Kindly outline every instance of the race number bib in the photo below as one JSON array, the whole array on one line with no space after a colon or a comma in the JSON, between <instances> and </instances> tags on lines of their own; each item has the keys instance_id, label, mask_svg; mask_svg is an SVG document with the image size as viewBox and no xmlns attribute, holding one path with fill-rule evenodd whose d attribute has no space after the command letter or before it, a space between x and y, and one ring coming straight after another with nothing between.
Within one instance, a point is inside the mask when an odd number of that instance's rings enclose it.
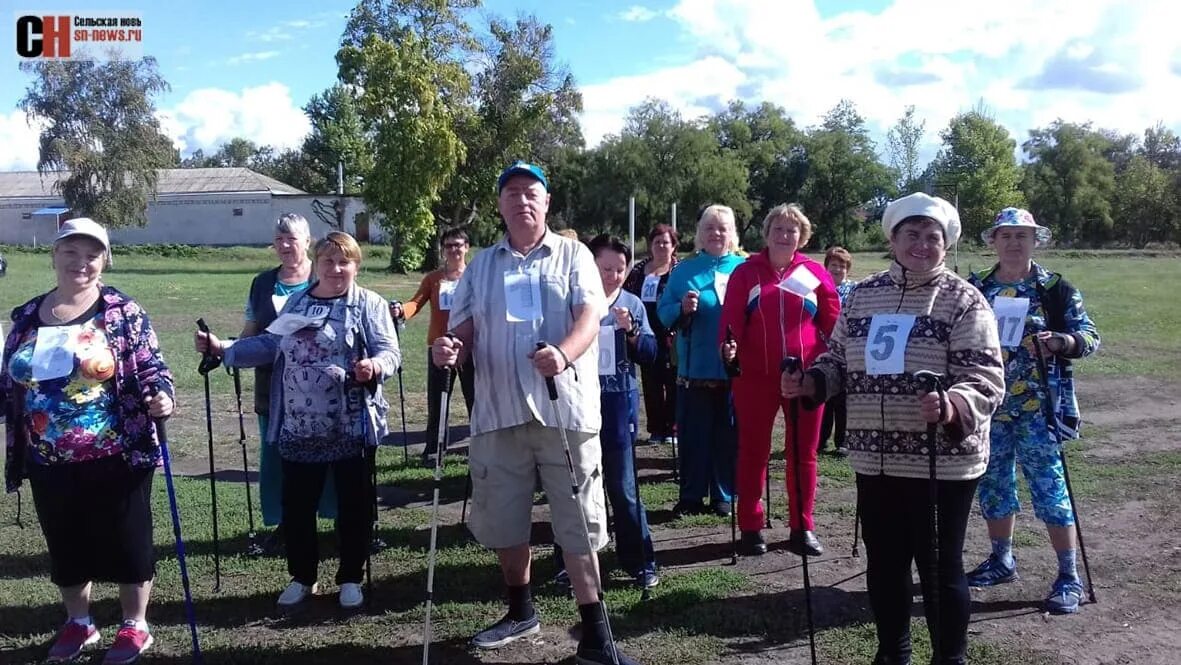
<instances>
[{"instance_id":1,"label":"race number bib","mask_svg":"<svg viewBox=\"0 0 1181 665\"><path fill-rule=\"evenodd\" d=\"M1023 336L1025 319L1027 314L1030 302L1029 298L1017 298L1000 296L994 299L993 305L1001 346L1008 348L1014 348L1020 345Z\"/></svg>"},{"instance_id":2,"label":"race number bib","mask_svg":"<svg viewBox=\"0 0 1181 665\"><path fill-rule=\"evenodd\" d=\"M442 280L439 284L439 309L442 311L451 311L454 297L454 293L457 283L456 281Z\"/></svg>"},{"instance_id":3,"label":"race number bib","mask_svg":"<svg viewBox=\"0 0 1181 665\"><path fill-rule=\"evenodd\" d=\"M660 276L655 274L650 274L645 277L641 289L641 300L644 302L656 302L657 300Z\"/></svg>"},{"instance_id":4,"label":"race number bib","mask_svg":"<svg viewBox=\"0 0 1181 665\"><path fill-rule=\"evenodd\" d=\"M75 342L82 329L82 325L71 325L69 326L43 326L38 329L31 362L32 378L38 381L45 381L68 376L73 372L75 356Z\"/></svg>"},{"instance_id":5,"label":"race number bib","mask_svg":"<svg viewBox=\"0 0 1181 665\"><path fill-rule=\"evenodd\" d=\"M510 322L522 322L537 321L542 319L540 280L539 273L535 271L527 272L507 271L504 275L504 293L506 305L506 320Z\"/></svg>"},{"instance_id":6,"label":"race number bib","mask_svg":"<svg viewBox=\"0 0 1181 665\"><path fill-rule=\"evenodd\" d=\"M908 314L880 314L874 316L871 321L868 340L865 353L866 371L868 375L878 375L901 374L905 372L905 357L907 344L910 332L914 325L917 316Z\"/></svg>"},{"instance_id":7,"label":"race number bib","mask_svg":"<svg viewBox=\"0 0 1181 665\"><path fill-rule=\"evenodd\" d=\"M730 278L730 274L723 274L719 272L715 272L713 281L715 291L717 295L719 305L724 304L725 292Z\"/></svg>"},{"instance_id":8,"label":"race number bib","mask_svg":"<svg viewBox=\"0 0 1181 665\"><path fill-rule=\"evenodd\" d=\"M613 376L616 372L616 348L615 341L616 337L615 333L616 329L614 325L600 326L598 341L599 345L598 366L598 374L601 376Z\"/></svg>"}]
</instances>

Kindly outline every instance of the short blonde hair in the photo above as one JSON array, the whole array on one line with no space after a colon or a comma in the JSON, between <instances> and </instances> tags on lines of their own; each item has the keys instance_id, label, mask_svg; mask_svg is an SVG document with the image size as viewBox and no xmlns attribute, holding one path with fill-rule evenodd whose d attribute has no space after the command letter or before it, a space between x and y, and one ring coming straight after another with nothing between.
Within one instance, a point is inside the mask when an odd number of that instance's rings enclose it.
<instances>
[{"instance_id":1,"label":"short blonde hair","mask_svg":"<svg viewBox=\"0 0 1181 665\"><path fill-rule=\"evenodd\" d=\"M765 241L773 223L781 219L795 223L800 231L800 236L798 248L802 248L806 246L812 235L812 226L799 204L793 203L784 203L775 207L768 212L762 223L762 236Z\"/></svg>"},{"instance_id":2,"label":"short blonde hair","mask_svg":"<svg viewBox=\"0 0 1181 665\"><path fill-rule=\"evenodd\" d=\"M337 231L332 231L325 238L317 242L314 249L314 255L317 260L325 253L334 248L339 250L345 258L359 266L362 260L362 251L355 239L348 233Z\"/></svg>"},{"instance_id":3,"label":"short blonde hair","mask_svg":"<svg viewBox=\"0 0 1181 665\"><path fill-rule=\"evenodd\" d=\"M728 239L726 247L727 253L738 253L740 248L737 234L734 210L728 206L713 204L704 209L701 214L695 231L694 248L699 251L704 249L703 231L705 222L715 219L721 222L725 228Z\"/></svg>"}]
</instances>

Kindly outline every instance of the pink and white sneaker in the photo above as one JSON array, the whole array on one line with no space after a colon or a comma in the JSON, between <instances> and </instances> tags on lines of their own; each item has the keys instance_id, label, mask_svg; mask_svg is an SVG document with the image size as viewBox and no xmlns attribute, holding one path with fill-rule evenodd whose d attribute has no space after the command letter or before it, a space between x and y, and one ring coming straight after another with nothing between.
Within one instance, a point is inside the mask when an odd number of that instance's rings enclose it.
<instances>
[{"instance_id":1,"label":"pink and white sneaker","mask_svg":"<svg viewBox=\"0 0 1181 665\"><path fill-rule=\"evenodd\" d=\"M102 638L95 625L84 626L71 620L66 622L59 631L48 653L47 662L53 663L68 662L77 658L86 648L95 644Z\"/></svg>"},{"instance_id":2,"label":"pink and white sneaker","mask_svg":"<svg viewBox=\"0 0 1181 665\"><path fill-rule=\"evenodd\" d=\"M125 621L117 632L116 639L104 658L103 665L126 665L134 662L153 644L153 638L148 631L139 629L134 621Z\"/></svg>"}]
</instances>

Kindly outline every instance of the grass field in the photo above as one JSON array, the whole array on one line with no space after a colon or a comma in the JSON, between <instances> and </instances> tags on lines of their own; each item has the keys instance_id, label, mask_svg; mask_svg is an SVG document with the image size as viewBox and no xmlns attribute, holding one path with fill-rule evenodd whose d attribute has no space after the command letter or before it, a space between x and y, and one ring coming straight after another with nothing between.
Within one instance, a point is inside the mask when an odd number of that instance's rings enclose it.
<instances>
[{"instance_id":1,"label":"grass field","mask_svg":"<svg viewBox=\"0 0 1181 665\"><path fill-rule=\"evenodd\" d=\"M1078 284L1103 337L1098 356L1077 365L1084 396L1092 394L1111 419L1090 429L1070 468L1077 490L1103 530L1134 541L1162 538L1162 580L1121 582L1116 562L1133 567L1146 564L1114 551L1098 566L1116 587L1102 590L1109 600L1079 616L1106 626L1131 604L1151 599L1150 612L1175 618L1181 610L1181 554L1168 548L1168 525L1177 525L1176 511L1166 506L1181 473L1177 410L1126 406L1142 392L1168 406L1181 391L1181 314L1175 289L1181 284L1181 262L1175 257L1059 254L1041 261ZM420 663L431 484L429 472L403 462L400 449L382 448L379 460L383 500L379 534L391 547L375 556L373 610L349 617L335 605L335 585L297 617L279 617L273 602L288 579L282 559L244 557L247 536L245 498L241 482L219 482L223 589L215 593L208 481L183 477L178 484L203 648L210 663ZM607 599L617 633L629 652L648 664L808 662L797 560L775 551L758 562L729 567L728 520L710 517L673 519L670 509L677 495L667 448L643 447L641 453L642 490L654 527L665 580L648 602L621 576L608 581ZM203 317L217 334L232 335L240 331L242 306L252 275L274 264L269 248L202 250L187 258L121 254L104 280L136 298L150 314L178 384L178 411L169 430L176 468L197 474L208 465L201 381L191 339L196 317ZM546 628L537 640L488 654L469 653L466 639L501 613L501 586L494 556L469 540L458 518L466 471L462 456L448 459L435 594L436 662L567 662L574 649L564 630L576 622L576 608L546 580L553 574L544 544L539 546L533 584ZM851 538L853 476L843 459L824 457L817 512L830 553L813 565L820 663L869 663L876 643L863 588L849 585L865 564L843 555ZM16 498L0 497L0 663L36 663L63 616L28 493L24 492L24 529L16 526ZM1095 626L1080 621L1039 628L1039 619L1017 618L993 628L1014 607L985 605L971 636L971 663L1105 663L1101 649L1085 645ZM155 485L158 579L150 616L157 642L146 662L191 662L163 479ZM48 255L11 252L8 276L0 281L0 308L6 329L10 309L52 286ZM404 330L406 415L411 431L421 431L425 418L425 315ZM217 467L237 470L241 463L231 380L222 372L212 376ZM412 294L421 275L387 275L385 248L378 248L358 277L362 285L404 300ZM1048 557L1045 534L1027 514L1016 537L1019 556ZM113 588L99 588L95 617L108 628L118 617ZM322 583L330 581L335 565L330 522L322 523ZM857 255L853 275L860 277L887 265L881 255ZM1172 662L1165 647L1179 639L1161 630L1150 643L1162 656L1137 662ZM992 264L984 255L960 255L961 272ZM915 662L926 662L925 631L917 619ZM398 431L397 381L385 385L395 404L389 424ZM1033 639L1052 639L1075 647L1031 648ZM781 521L785 508L779 488L772 512ZM251 460L257 459L256 428L249 426ZM782 488L782 456L772 467ZM1023 591L1039 600L1043 590L1037 585ZM547 530L537 524L540 544ZM1128 413L1141 425L1127 426ZM1136 509L1141 520L1125 518Z\"/></svg>"}]
</instances>

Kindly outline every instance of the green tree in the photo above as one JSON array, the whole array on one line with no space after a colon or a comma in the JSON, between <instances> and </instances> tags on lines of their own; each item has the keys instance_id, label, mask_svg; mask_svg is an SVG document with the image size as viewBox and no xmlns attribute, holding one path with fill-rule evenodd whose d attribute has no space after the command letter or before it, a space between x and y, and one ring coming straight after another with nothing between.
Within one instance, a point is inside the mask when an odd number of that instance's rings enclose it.
<instances>
[{"instance_id":1,"label":"green tree","mask_svg":"<svg viewBox=\"0 0 1181 665\"><path fill-rule=\"evenodd\" d=\"M805 212L812 222L815 238L811 247L818 248L838 243L848 246L857 246L867 221L872 218L870 211L889 195L893 188L891 175L886 167L878 161L873 141L869 137L864 121L851 102L843 100L825 115L821 125L809 130L804 152L807 174L801 197Z\"/></svg>"},{"instance_id":2,"label":"green tree","mask_svg":"<svg viewBox=\"0 0 1181 665\"><path fill-rule=\"evenodd\" d=\"M1020 187L1022 173L1014 154L1016 143L1007 130L988 115L986 110L979 108L956 116L941 133L942 147L935 160L933 172L938 194L958 203L963 230L963 238L973 242L983 229L989 225L997 212L1005 207L1024 205L1024 197Z\"/></svg>"},{"instance_id":3,"label":"green tree","mask_svg":"<svg viewBox=\"0 0 1181 665\"><path fill-rule=\"evenodd\" d=\"M699 123L686 120L664 100L649 99L630 110L621 135L606 138L592 162L591 182L587 183L586 199L592 204L587 216L589 223L600 229L626 232L628 197L635 196L637 238L645 235L652 226L668 220L672 204L676 202L681 220L695 220L696 213L703 205L715 203L728 205L734 209L740 228L751 216L746 168L734 151L721 149L715 134ZM694 221L677 225L690 234L696 226Z\"/></svg>"},{"instance_id":4,"label":"green tree","mask_svg":"<svg viewBox=\"0 0 1181 665\"><path fill-rule=\"evenodd\" d=\"M910 193L920 189L919 153L925 129L925 120L915 120L915 109L914 105L908 105L903 115L887 133L887 152L891 166L896 174L896 185L899 193Z\"/></svg>"},{"instance_id":5,"label":"green tree","mask_svg":"<svg viewBox=\"0 0 1181 665\"><path fill-rule=\"evenodd\" d=\"M1112 147L1105 135L1091 129L1090 124L1080 125L1057 120L1048 127L1030 131L1030 137L1022 147L1029 161L1025 175L1025 190L1031 210L1038 219L1053 230L1060 242L1067 245L1082 242L1098 245L1108 240L1112 229L1112 200L1115 183L1115 171L1113 165L1104 155Z\"/></svg>"},{"instance_id":6,"label":"green tree","mask_svg":"<svg viewBox=\"0 0 1181 665\"><path fill-rule=\"evenodd\" d=\"M365 181L373 169L373 148L367 136L352 93L343 85L337 84L311 98L303 109L311 124L311 130L302 145L303 162L301 169L310 171L305 180L315 188L304 191L319 192L335 191L337 186L337 164L343 161L344 181L344 195L355 195L361 192Z\"/></svg>"},{"instance_id":7,"label":"green tree","mask_svg":"<svg viewBox=\"0 0 1181 665\"><path fill-rule=\"evenodd\" d=\"M552 27L529 15L523 15L511 22L495 17L489 18L488 37L471 56L474 64L473 95L466 103L454 105L459 118L455 129L466 147L467 158L451 181L435 210L440 232L449 226L470 226L477 241L489 242L498 234L501 226L495 203L495 178L505 165L519 158L542 164L550 175L558 160L567 158L569 149L578 150L584 146L578 115L582 109L582 98L571 75L555 58ZM551 188L557 191L559 183L554 182Z\"/></svg>"},{"instance_id":8,"label":"green tree","mask_svg":"<svg viewBox=\"0 0 1181 665\"><path fill-rule=\"evenodd\" d=\"M1181 168L1181 138L1169 128L1159 122L1154 126L1146 129L1143 142L1143 154L1150 163L1162 169L1169 170Z\"/></svg>"},{"instance_id":9,"label":"green tree","mask_svg":"<svg viewBox=\"0 0 1181 665\"><path fill-rule=\"evenodd\" d=\"M148 200L156 198L157 170L177 164L177 154L169 139L161 133L155 113L154 96L169 89L152 57L139 60L87 61L53 61L21 64L21 70L34 77L18 105L32 119L44 121L39 143L38 171L43 174L55 171L69 171L68 176L55 185L74 214L89 216L111 226L145 225Z\"/></svg>"},{"instance_id":10,"label":"green tree","mask_svg":"<svg viewBox=\"0 0 1181 665\"><path fill-rule=\"evenodd\" d=\"M426 42L410 30L395 44L371 34L360 47L346 45L337 53L341 81L358 89L357 109L374 147L375 162L389 167L374 169L364 183L362 194L390 239L393 248L390 269L404 272L420 268L434 233L433 206L464 156L464 147L454 131L454 115L443 97L443 90L456 90L466 84L466 75L458 64L434 60Z\"/></svg>"},{"instance_id":11,"label":"green tree","mask_svg":"<svg viewBox=\"0 0 1181 665\"><path fill-rule=\"evenodd\" d=\"M714 135L722 151L732 153L747 170L748 187L746 197L752 211L749 227L760 221L770 209L781 203L798 200L807 173L801 156L804 137L782 107L766 102L754 108L747 107L743 101L731 101L726 109L709 118L706 126Z\"/></svg>"},{"instance_id":12,"label":"green tree","mask_svg":"<svg viewBox=\"0 0 1181 665\"><path fill-rule=\"evenodd\" d=\"M1114 216L1121 221L1118 227L1120 238L1137 247L1143 247L1151 242L1181 241L1181 210L1179 206L1181 202L1169 172L1155 164L1146 155L1136 155L1131 158L1126 169L1117 176L1114 197Z\"/></svg>"}]
</instances>

